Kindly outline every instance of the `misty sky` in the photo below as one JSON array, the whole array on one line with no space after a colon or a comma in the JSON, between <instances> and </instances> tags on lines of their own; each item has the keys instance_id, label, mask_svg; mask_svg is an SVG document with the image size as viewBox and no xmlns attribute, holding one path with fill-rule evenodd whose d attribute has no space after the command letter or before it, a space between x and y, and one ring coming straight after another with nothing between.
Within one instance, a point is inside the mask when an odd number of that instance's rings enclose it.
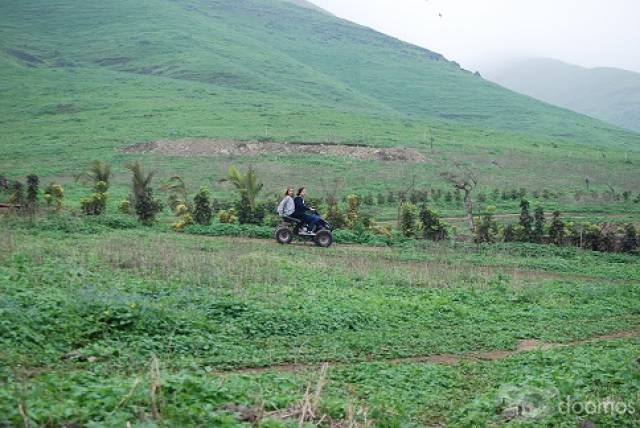
<instances>
[{"instance_id":1,"label":"misty sky","mask_svg":"<svg viewBox=\"0 0 640 428\"><path fill-rule=\"evenodd\" d=\"M588 67L611 66L640 72L640 0L351 0L310 0L336 15L435 51L471 70L490 70L508 58L529 57L549 57Z\"/></svg>"}]
</instances>

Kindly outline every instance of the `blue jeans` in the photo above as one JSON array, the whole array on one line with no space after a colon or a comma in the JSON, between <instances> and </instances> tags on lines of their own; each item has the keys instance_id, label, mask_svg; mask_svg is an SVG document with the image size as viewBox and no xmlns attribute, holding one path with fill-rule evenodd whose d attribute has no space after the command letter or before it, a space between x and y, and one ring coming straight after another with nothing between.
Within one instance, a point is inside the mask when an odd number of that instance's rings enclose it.
<instances>
[{"instance_id":1,"label":"blue jeans","mask_svg":"<svg viewBox=\"0 0 640 428\"><path fill-rule=\"evenodd\" d=\"M308 225L309 226L311 230L315 230L319 221L321 221L321 217L319 215L315 214L304 214L302 219L303 223Z\"/></svg>"}]
</instances>

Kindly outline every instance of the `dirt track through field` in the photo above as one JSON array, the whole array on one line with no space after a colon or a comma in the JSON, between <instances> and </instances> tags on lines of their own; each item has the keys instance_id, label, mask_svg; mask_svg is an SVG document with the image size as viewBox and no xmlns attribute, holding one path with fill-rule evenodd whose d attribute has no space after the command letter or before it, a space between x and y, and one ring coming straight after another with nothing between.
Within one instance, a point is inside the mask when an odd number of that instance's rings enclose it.
<instances>
[{"instance_id":1,"label":"dirt track through field","mask_svg":"<svg viewBox=\"0 0 640 428\"><path fill-rule=\"evenodd\" d=\"M121 149L125 153L152 153L168 155L189 157L196 156L253 156L269 154L274 155L297 156L325 156L348 157L365 160L416 162L426 162L426 157L418 151L410 148L384 147L374 147L362 145L354 145L330 143L291 143L221 140L197 139L182 139L180 140L166 140L137 144Z\"/></svg>"},{"instance_id":2,"label":"dirt track through field","mask_svg":"<svg viewBox=\"0 0 640 428\"><path fill-rule=\"evenodd\" d=\"M417 363L447 365L453 365L463 362L474 363L484 361L495 361L507 358L521 353L538 350L543 351L560 348L584 345L592 342L605 341L626 338L640 337L640 329L630 331L613 333L582 340L563 343L547 343L536 340L520 340L515 350L500 350L462 354L441 354L388 359L369 359L361 361L352 361L348 362L340 361L327 361L318 363L280 364L258 368L242 368L214 371L213 374L257 374L270 371L292 372L316 369L324 364L341 365L365 363L408 364Z\"/></svg>"}]
</instances>

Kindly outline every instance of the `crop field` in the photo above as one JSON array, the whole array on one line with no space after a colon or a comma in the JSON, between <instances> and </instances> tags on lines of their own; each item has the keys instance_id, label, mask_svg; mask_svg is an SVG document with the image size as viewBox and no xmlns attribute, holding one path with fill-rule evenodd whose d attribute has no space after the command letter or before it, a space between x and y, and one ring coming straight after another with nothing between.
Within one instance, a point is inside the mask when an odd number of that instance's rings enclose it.
<instances>
[{"instance_id":1,"label":"crop field","mask_svg":"<svg viewBox=\"0 0 640 428\"><path fill-rule=\"evenodd\" d=\"M61 232L23 222L0 230L5 249L0 257L0 280L3 284L0 331L0 423L12 426L29 422L44 426L187 426L295 426L320 423L336 426L477 426L509 423L520 426L574 426L589 419L599 426L637 426L640 388L639 338L640 328L640 267L636 256L521 244L481 247L466 244L417 242L395 247L344 245L325 250L305 244L281 247L271 241L240 238L192 236L144 229ZM626 411L586 413L585 402L601 403L611 399ZM513 415L508 413L519 406L531 411Z\"/></svg>"}]
</instances>

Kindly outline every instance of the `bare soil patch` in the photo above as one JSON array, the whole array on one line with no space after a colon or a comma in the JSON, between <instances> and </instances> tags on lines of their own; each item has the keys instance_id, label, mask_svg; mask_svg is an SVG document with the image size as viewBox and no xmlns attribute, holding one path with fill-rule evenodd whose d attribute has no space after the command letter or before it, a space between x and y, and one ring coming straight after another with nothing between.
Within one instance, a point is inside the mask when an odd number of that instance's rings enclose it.
<instances>
[{"instance_id":1,"label":"bare soil patch","mask_svg":"<svg viewBox=\"0 0 640 428\"><path fill-rule=\"evenodd\" d=\"M296 156L321 155L326 156L349 157L366 160L417 162L424 162L427 158L417 150L409 148L385 148L356 145L325 143L287 143L250 141L244 142L228 140L190 139L183 139L179 140L163 140L133 145L121 150L125 153L153 153L177 156L251 156L270 154L289 156Z\"/></svg>"}]
</instances>

